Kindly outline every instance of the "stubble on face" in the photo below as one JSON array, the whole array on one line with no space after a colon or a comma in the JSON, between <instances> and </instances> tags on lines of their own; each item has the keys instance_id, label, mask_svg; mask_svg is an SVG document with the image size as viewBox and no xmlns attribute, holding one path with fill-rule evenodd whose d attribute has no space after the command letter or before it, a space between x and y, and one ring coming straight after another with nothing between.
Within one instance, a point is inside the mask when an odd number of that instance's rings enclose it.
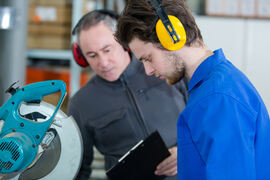
<instances>
[{"instance_id":1,"label":"stubble on face","mask_svg":"<svg viewBox=\"0 0 270 180\"><path fill-rule=\"evenodd\" d=\"M183 62L180 56L171 52L166 52L166 58L168 63L170 63L171 68L172 66L172 71L171 71L165 75L166 81L169 85L173 85L180 81L184 76L185 75L185 71Z\"/></svg>"}]
</instances>

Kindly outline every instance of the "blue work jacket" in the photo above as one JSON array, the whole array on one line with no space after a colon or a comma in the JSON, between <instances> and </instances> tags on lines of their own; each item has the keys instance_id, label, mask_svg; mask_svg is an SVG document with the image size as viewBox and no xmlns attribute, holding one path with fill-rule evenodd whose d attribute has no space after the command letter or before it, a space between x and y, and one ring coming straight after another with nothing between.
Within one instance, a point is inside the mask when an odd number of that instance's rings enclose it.
<instances>
[{"instance_id":1,"label":"blue work jacket","mask_svg":"<svg viewBox=\"0 0 270 180\"><path fill-rule=\"evenodd\" d=\"M178 146L178 176L180 180L237 180L270 179L270 124L269 115L263 101L257 91L245 75L241 72L225 58L223 51L220 49L213 52L215 54L209 57L201 63L194 73L188 85L189 99L186 108L180 115L178 119L178 134L177 138Z\"/></svg>"}]
</instances>

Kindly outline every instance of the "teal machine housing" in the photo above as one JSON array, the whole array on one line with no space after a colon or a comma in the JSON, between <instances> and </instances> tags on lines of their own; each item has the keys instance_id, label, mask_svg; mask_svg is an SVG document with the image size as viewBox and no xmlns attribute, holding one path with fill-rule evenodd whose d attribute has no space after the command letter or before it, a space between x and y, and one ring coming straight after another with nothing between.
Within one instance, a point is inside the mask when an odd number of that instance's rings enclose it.
<instances>
[{"instance_id":1,"label":"teal machine housing","mask_svg":"<svg viewBox=\"0 0 270 180\"><path fill-rule=\"evenodd\" d=\"M60 107L63 101L66 94L66 85L63 81L59 80L53 80L49 81L44 81L31 84L25 86L21 88L16 89L12 96L0 109L0 120L4 120L4 124L1 131L0 128L0 173L4 174L9 173L15 172L19 172L25 169L32 164L36 157L38 152L38 146L42 141L47 131L50 127L56 114ZM49 119L43 122L37 122L33 121L21 116L19 110L20 105L24 102L29 103L39 103L43 98L45 96L56 93L57 92L61 92L61 96L55 110Z\"/></svg>"}]
</instances>

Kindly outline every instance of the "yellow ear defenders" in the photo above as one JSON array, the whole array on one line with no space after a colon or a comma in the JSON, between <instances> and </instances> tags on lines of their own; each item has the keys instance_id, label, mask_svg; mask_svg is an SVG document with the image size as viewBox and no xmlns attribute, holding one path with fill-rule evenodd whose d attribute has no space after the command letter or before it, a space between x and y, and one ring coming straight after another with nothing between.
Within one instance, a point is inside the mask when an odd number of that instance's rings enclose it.
<instances>
[{"instance_id":1,"label":"yellow ear defenders","mask_svg":"<svg viewBox=\"0 0 270 180\"><path fill-rule=\"evenodd\" d=\"M155 9L156 12L159 18L159 19L156 24L156 30L157 36L160 42L164 48L171 51L175 51L180 49L185 45L186 39L186 33L184 28L181 22L177 17L170 15L166 14L164 9L161 4L160 0L150 0L151 3Z\"/></svg>"}]
</instances>

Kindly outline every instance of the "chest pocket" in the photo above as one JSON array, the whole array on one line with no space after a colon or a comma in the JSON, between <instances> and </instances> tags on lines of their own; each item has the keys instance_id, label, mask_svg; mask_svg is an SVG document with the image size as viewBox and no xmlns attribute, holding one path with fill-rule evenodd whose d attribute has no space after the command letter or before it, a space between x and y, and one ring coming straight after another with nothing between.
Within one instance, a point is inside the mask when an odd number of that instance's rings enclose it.
<instances>
[{"instance_id":1,"label":"chest pocket","mask_svg":"<svg viewBox=\"0 0 270 180\"><path fill-rule=\"evenodd\" d=\"M94 129L95 140L95 144L97 147L99 149L105 153L110 153L119 151L119 150L128 148L136 142L136 138L134 129L133 128L131 120L127 112L127 109L118 109L120 110L113 111L105 114L97 118L92 119L89 121L89 125Z\"/></svg>"}]
</instances>

